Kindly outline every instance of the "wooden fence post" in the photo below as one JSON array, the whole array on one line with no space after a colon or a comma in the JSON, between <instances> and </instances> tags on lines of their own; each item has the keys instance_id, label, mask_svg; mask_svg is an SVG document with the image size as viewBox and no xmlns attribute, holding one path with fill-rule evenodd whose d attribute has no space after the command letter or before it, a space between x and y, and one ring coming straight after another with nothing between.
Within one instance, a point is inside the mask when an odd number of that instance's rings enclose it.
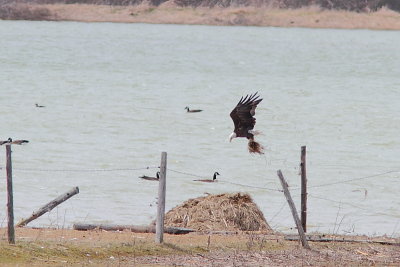
<instances>
[{"instance_id":1,"label":"wooden fence post","mask_svg":"<svg viewBox=\"0 0 400 267\"><path fill-rule=\"evenodd\" d=\"M73 196L79 193L79 187L75 187L70 190L64 194L60 196L48 203L37 211L32 214L28 219L24 219L21 221L15 226L20 227L26 226L29 222L30 222L41 216L45 213L50 211L57 206L63 202L67 200Z\"/></svg>"},{"instance_id":2,"label":"wooden fence post","mask_svg":"<svg viewBox=\"0 0 400 267\"><path fill-rule=\"evenodd\" d=\"M301 177L301 221L304 232L307 232L306 226L307 218L307 185L306 164L306 146L302 146L301 149L301 161L300 165Z\"/></svg>"},{"instance_id":3,"label":"wooden fence post","mask_svg":"<svg viewBox=\"0 0 400 267\"><path fill-rule=\"evenodd\" d=\"M167 157L167 153L163 151L161 155L160 176L159 180L158 201L157 215L156 222L156 243L163 243L164 223L165 206L166 190L166 175Z\"/></svg>"},{"instance_id":4,"label":"wooden fence post","mask_svg":"<svg viewBox=\"0 0 400 267\"><path fill-rule=\"evenodd\" d=\"M8 203L7 201L8 221L8 242L11 244L15 244L15 236L14 221L13 200L13 193L12 176L12 172L11 149L11 145L6 145L6 163L7 185L7 197Z\"/></svg>"},{"instance_id":5,"label":"wooden fence post","mask_svg":"<svg viewBox=\"0 0 400 267\"><path fill-rule=\"evenodd\" d=\"M290 194L287 183L284 178L280 169L277 172L278 176L280 179L281 184L283 188L284 194L287 200L293 216L295 223L297 227L298 231L302 244L303 248L310 249L304 232L295 206Z\"/></svg>"}]
</instances>

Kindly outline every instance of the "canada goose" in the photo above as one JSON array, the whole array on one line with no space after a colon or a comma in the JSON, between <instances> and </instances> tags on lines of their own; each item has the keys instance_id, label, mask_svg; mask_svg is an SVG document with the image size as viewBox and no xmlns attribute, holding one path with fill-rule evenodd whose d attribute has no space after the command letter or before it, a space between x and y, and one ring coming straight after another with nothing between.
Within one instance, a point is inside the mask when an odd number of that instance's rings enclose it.
<instances>
[{"instance_id":1,"label":"canada goose","mask_svg":"<svg viewBox=\"0 0 400 267\"><path fill-rule=\"evenodd\" d=\"M187 111L187 112L191 113L200 112L203 110L198 109L192 110L191 111L187 105L185 108Z\"/></svg>"},{"instance_id":2,"label":"canada goose","mask_svg":"<svg viewBox=\"0 0 400 267\"><path fill-rule=\"evenodd\" d=\"M46 106L40 105L36 103L35 106L39 108L42 108Z\"/></svg>"},{"instance_id":3,"label":"canada goose","mask_svg":"<svg viewBox=\"0 0 400 267\"><path fill-rule=\"evenodd\" d=\"M5 141L0 141L0 145L9 144L15 144L22 145L23 143L27 143L30 141L26 140L14 140L14 142L11 138L7 138L9 139Z\"/></svg>"},{"instance_id":4,"label":"canada goose","mask_svg":"<svg viewBox=\"0 0 400 267\"><path fill-rule=\"evenodd\" d=\"M160 174L159 170L156 174L156 177L152 177L144 175L139 177L140 178L147 180L155 181L159 181Z\"/></svg>"},{"instance_id":5,"label":"canada goose","mask_svg":"<svg viewBox=\"0 0 400 267\"><path fill-rule=\"evenodd\" d=\"M0 145L7 144L7 143L11 143L12 141L11 137L10 139L9 137L8 139L4 141L0 141Z\"/></svg>"},{"instance_id":6,"label":"canada goose","mask_svg":"<svg viewBox=\"0 0 400 267\"><path fill-rule=\"evenodd\" d=\"M219 172L215 172L213 176L213 179L205 179L193 180L193 181L208 182L217 182L216 180L216 176L221 174L217 173Z\"/></svg>"}]
</instances>

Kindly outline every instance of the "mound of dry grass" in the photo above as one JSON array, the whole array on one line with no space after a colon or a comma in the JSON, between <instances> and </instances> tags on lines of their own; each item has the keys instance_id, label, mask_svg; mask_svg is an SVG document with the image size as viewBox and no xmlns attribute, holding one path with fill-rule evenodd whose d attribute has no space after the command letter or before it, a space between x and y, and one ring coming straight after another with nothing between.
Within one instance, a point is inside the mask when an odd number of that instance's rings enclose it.
<instances>
[{"instance_id":1,"label":"mound of dry grass","mask_svg":"<svg viewBox=\"0 0 400 267\"><path fill-rule=\"evenodd\" d=\"M262 213L249 195L241 193L227 194L211 195L189 200L169 211L165 216L165 225L172 227L182 227L194 229L200 231L265 231L269 233L273 232L264 217Z\"/></svg>"}]
</instances>

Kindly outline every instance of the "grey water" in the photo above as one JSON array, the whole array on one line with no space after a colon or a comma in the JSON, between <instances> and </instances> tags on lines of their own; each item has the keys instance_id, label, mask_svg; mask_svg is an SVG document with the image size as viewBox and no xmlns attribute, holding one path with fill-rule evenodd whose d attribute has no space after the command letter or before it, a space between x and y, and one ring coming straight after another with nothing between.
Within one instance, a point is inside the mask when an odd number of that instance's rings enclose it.
<instances>
[{"instance_id":1,"label":"grey water","mask_svg":"<svg viewBox=\"0 0 400 267\"><path fill-rule=\"evenodd\" d=\"M287 180L298 209L300 205L300 184L299 167L301 146L307 146L308 208L308 232L398 236L400 229L400 134L400 34L394 31L348 30L256 27L235 27L59 22L0 21L0 139L28 139L30 144L12 147L15 221L26 218L35 210L77 185L81 192L28 226L71 228L75 222L129 224L148 224L155 218L158 184L137 178L142 175L154 175L160 163L161 151L168 152L166 210L170 209L189 199L209 194L245 192L250 194L273 229L285 232L295 232L294 223L276 173L280 169ZM228 137L234 128L229 114L242 95L257 92L264 98L256 110L257 123L255 129L264 133L256 138L265 148L264 156L248 154L246 139L235 139L229 144ZM0 148L0 226L5 227L7 223L6 206L5 146ZM219 182L207 184L193 181L199 177L210 178L216 170L220 173ZM205 111L189 114L183 109L187 106ZM35 102L46 107L37 109Z\"/></svg>"}]
</instances>

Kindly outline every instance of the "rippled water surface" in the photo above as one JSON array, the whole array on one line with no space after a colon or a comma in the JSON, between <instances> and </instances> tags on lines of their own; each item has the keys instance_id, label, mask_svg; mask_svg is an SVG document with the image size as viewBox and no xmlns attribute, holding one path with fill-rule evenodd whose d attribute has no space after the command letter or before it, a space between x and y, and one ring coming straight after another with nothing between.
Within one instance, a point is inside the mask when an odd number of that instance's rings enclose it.
<instances>
[{"instance_id":1,"label":"rippled water surface","mask_svg":"<svg viewBox=\"0 0 400 267\"><path fill-rule=\"evenodd\" d=\"M397 235L400 229L400 196L399 191L400 131L400 35L393 31L299 29L251 27L225 27L96 23L0 21L0 138L29 139L30 143L24 146L13 146L13 166L15 221L28 217L33 211L75 186L79 186L80 193L42 217L32 222L32 226L72 227L74 222L130 224L146 224L155 218L158 183L140 180L138 175L155 175L162 151L168 152L167 193L167 210L190 198L201 196L205 193L249 192L275 230L293 232L294 223L275 172L281 169L290 186L292 194L299 210L300 185L299 166L300 146L307 145L308 205L308 230L333 233L380 234ZM257 129L264 133L257 139L267 148L264 156L249 155L246 140L236 139L230 144L227 139L233 127L229 114L242 95L258 91L264 99L257 108ZM6 226L5 148L0 148L0 182L1 225ZM204 184L192 181L200 176L208 179L216 171L220 172L219 183ZM184 106L204 109L201 113L187 114ZM36 108L35 103L41 104L46 108Z\"/></svg>"}]
</instances>

